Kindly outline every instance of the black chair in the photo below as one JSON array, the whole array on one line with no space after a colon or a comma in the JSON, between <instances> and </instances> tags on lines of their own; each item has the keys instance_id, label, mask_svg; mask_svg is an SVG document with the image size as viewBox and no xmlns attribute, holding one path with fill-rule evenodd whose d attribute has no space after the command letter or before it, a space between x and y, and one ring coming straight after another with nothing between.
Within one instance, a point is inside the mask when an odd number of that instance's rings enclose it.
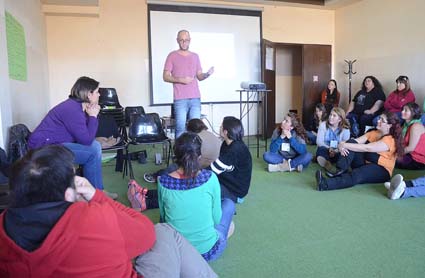
<instances>
[{"instance_id":1,"label":"black chair","mask_svg":"<svg viewBox=\"0 0 425 278\"><path fill-rule=\"evenodd\" d=\"M99 123L98 130L96 136L99 141L101 139L97 137L109 138L110 137L119 138L119 141L115 145L106 147L102 146L102 153L116 152L116 160L115 171L120 172L126 172L127 162L125 156L126 150L128 146L127 137L127 133L126 129L125 124L122 123L122 119L120 119L121 123L119 125L116 119L116 115L112 115L101 113L99 113L98 117Z\"/></svg>"},{"instance_id":2,"label":"black chair","mask_svg":"<svg viewBox=\"0 0 425 278\"><path fill-rule=\"evenodd\" d=\"M119 102L117 93L115 88L99 88L99 95L100 93L99 100L99 105L100 105L102 109L113 109L122 108L121 104Z\"/></svg>"},{"instance_id":3,"label":"black chair","mask_svg":"<svg viewBox=\"0 0 425 278\"><path fill-rule=\"evenodd\" d=\"M127 106L124 111L125 117L125 121L127 126L130 126L131 122L139 115L145 114L145 111L143 107L141 106Z\"/></svg>"},{"instance_id":4,"label":"black chair","mask_svg":"<svg viewBox=\"0 0 425 278\"><path fill-rule=\"evenodd\" d=\"M172 145L171 140L166 135L162 126L160 118L157 113L150 113L146 114L142 114L135 117L129 128L129 145L163 144L163 155L168 167L171 154L171 147ZM130 179L134 179L134 175L130 159L128 159L130 175ZM131 156L127 148L126 158L129 158Z\"/></svg>"}]
</instances>

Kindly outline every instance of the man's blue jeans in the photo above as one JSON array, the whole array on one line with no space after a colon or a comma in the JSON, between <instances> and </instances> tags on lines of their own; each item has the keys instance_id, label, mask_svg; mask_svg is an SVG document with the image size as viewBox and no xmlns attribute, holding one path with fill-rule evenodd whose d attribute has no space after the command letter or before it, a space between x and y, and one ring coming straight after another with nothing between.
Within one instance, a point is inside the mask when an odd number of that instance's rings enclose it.
<instances>
[{"instance_id":1,"label":"man's blue jeans","mask_svg":"<svg viewBox=\"0 0 425 278\"><path fill-rule=\"evenodd\" d=\"M187 121L194 118L200 118L201 114L201 105L200 98L194 98L190 99L184 99L174 100L174 114L176 125L175 138L178 138L185 130Z\"/></svg>"},{"instance_id":2,"label":"man's blue jeans","mask_svg":"<svg viewBox=\"0 0 425 278\"><path fill-rule=\"evenodd\" d=\"M79 164L83 166L83 172L84 176L94 187L98 189L103 190L102 167L101 163L102 153L101 146L98 141L94 140L90 146L74 143L63 143L63 145L71 151L74 155L74 163Z\"/></svg>"}]
</instances>

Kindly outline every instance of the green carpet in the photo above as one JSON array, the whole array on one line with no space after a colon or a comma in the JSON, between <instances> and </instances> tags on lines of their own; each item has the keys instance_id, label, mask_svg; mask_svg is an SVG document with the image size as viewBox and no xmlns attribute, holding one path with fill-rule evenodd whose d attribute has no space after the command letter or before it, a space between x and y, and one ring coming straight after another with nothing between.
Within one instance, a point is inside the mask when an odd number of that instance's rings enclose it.
<instances>
[{"instance_id":1,"label":"green carpet","mask_svg":"<svg viewBox=\"0 0 425 278\"><path fill-rule=\"evenodd\" d=\"M256 149L252 148L253 160L253 173L250 191L243 204L237 205L237 214L234 218L235 232L228 242L228 247L221 258L211 264L212 268L222 277L357 277L424 277L425 233L424 213L425 209L425 198L391 201L386 196L386 191L383 184L374 184L358 185L349 189L325 192L316 192L314 173L319 167L316 163L312 164L301 173L268 173L261 157L256 158ZM114 172L114 160L104 164L103 172L105 186L107 190L119 193L121 202L128 205L126 194L126 185L128 177L122 179L122 173ZM133 163L137 181L144 186L154 188L156 184L147 184L143 179L143 173L159 169L165 166L155 166L153 162L153 153L162 149L148 149L148 164ZM402 174L408 179L424 175L425 171L394 171ZM159 221L159 210L149 210L143 213L155 222ZM309 146L311 152L316 148Z\"/></svg>"}]
</instances>

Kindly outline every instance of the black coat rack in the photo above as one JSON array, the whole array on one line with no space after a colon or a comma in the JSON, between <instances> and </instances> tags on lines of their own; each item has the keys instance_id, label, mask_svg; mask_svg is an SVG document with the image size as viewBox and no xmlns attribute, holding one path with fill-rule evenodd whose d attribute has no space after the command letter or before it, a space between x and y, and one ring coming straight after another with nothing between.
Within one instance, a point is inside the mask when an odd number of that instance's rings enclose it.
<instances>
[{"instance_id":1,"label":"black coat rack","mask_svg":"<svg viewBox=\"0 0 425 278\"><path fill-rule=\"evenodd\" d=\"M352 79L352 75L356 74L358 72L353 72L353 65L356 61L357 60L349 61L345 60L345 61L348 65L348 72L343 72L346 74L348 74L349 80L349 102L350 104L352 99L351 94L351 87Z\"/></svg>"}]
</instances>

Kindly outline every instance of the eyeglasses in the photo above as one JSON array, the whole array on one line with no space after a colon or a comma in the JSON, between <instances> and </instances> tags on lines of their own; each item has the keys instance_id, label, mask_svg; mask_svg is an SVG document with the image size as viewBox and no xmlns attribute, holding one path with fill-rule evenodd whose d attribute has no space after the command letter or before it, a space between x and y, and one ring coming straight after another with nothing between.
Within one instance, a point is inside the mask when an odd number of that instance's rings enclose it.
<instances>
[{"instance_id":1,"label":"eyeglasses","mask_svg":"<svg viewBox=\"0 0 425 278\"><path fill-rule=\"evenodd\" d=\"M177 41L180 43L189 43L190 41L190 39L181 39Z\"/></svg>"},{"instance_id":2,"label":"eyeglasses","mask_svg":"<svg viewBox=\"0 0 425 278\"><path fill-rule=\"evenodd\" d=\"M381 121L383 123L388 123L386 119L384 117L380 116L378 117L378 121Z\"/></svg>"}]
</instances>

